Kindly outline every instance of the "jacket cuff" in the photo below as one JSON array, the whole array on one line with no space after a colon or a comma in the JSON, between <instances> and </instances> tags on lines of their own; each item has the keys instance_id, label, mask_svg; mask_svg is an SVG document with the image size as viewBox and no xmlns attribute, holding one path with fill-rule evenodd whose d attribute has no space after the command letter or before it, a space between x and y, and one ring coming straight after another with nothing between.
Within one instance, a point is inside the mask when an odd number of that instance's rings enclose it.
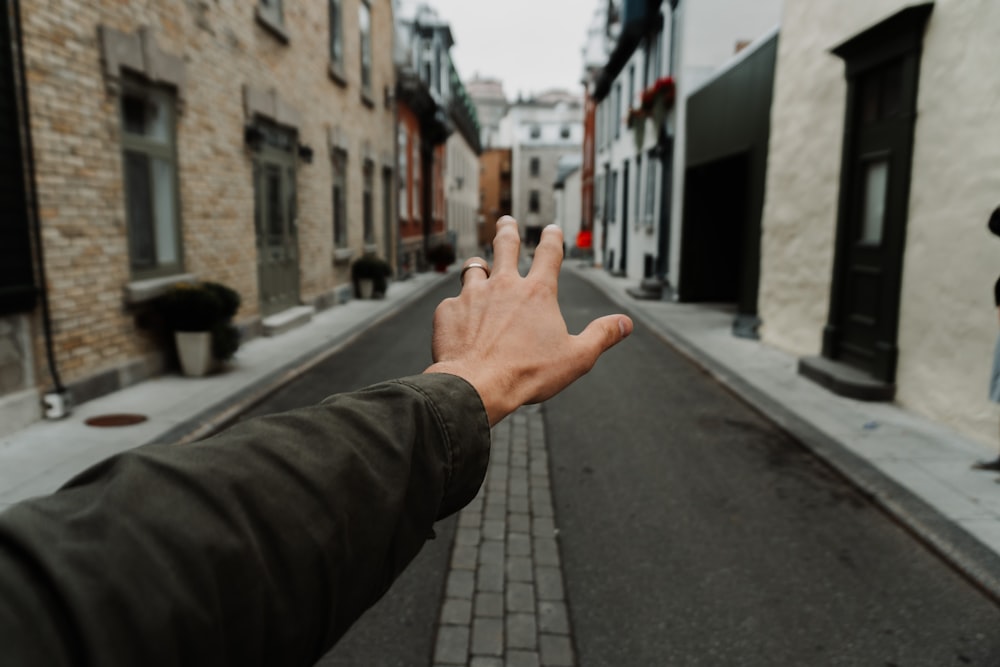
<instances>
[{"instance_id":1,"label":"jacket cuff","mask_svg":"<svg viewBox=\"0 0 1000 667\"><path fill-rule=\"evenodd\" d=\"M400 379L396 381L417 391L428 401L442 437L446 467L446 480L438 520L458 511L474 499L484 481L489 461L491 431L486 410L476 389L465 379L455 375L444 373L428 373Z\"/></svg>"}]
</instances>

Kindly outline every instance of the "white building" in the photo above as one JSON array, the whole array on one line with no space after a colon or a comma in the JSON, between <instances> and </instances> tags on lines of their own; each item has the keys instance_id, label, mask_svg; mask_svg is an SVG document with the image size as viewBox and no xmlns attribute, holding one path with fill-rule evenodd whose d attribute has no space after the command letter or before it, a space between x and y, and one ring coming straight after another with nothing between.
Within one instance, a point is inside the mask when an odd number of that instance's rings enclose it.
<instances>
[{"instance_id":1,"label":"white building","mask_svg":"<svg viewBox=\"0 0 1000 667\"><path fill-rule=\"evenodd\" d=\"M575 257L580 256L580 252L576 245L576 240L581 228L582 214L581 205L582 201L581 156L565 156L559 163L557 177L554 183L555 216L554 222L562 229L567 257Z\"/></svg>"},{"instance_id":2,"label":"white building","mask_svg":"<svg viewBox=\"0 0 1000 667\"><path fill-rule=\"evenodd\" d=\"M777 57L762 240L759 306L764 342L801 356L807 373L822 374L849 389L852 376L889 386L899 405L987 442L983 455L996 452L997 414L986 393L997 322L991 291L1000 266L1000 240L987 232L986 221L1000 204L1000 118L995 71L1000 4L993 0L971 0L916 3L899 0L786 0Z\"/></svg>"},{"instance_id":3,"label":"white building","mask_svg":"<svg viewBox=\"0 0 1000 667\"><path fill-rule=\"evenodd\" d=\"M560 159L567 155L580 156L583 139L583 111L580 99L562 91L549 91L528 100L519 100L513 103L500 123L499 144L512 148L512 207L514 216L522 224L528 244L536 243L542 227L555 221L554 183L557 177Z\"/></svg>"},{"instance_id":4,"label":"white building","mask_svg":"<svg viewBox=\"0 0 1000 667\"><path fill-rule=\"evenodd\" d=\"M678 283L685 145L685 98L721 65L760 35L764 35L780 21L781 0L760 0L750 3L740 0L665 0L658 5L640 0L618 0L612 3L604 36L614 47L604 67L589 81L588 91L598 103L595 118L595 201L600 210L595 217L595 260L609 270L638 280L658 276L674 284ZM659 90L667 112L661 119L653 115L651 105L643 110L643 98L654 98L653 89ZM637 122L629 123L629 110L641 110Z\"/></svg>"},{"instance_id":5,"label":"white building","mask_svg":"<svg viewBox=\"0 0 1000 667\"><path fill-rule=\"evenodd\" d=\"M453 95L450 110L456 130L449 137L446 143L446 153L444 182L447 226L454 235L457 257L468 257L479 254L479 183L480 127L477 120L476 108L456 72L452 68L451 85Z\"/></svg>"}]
</instances>

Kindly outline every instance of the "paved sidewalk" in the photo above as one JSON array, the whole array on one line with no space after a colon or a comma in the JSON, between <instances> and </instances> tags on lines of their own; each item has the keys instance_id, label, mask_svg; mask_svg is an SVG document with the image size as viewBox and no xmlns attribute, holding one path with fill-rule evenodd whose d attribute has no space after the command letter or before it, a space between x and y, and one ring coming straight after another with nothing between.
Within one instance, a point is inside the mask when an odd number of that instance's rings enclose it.
<instances>
[{"instance_id":1,"label":"paved sidewalk","mask_svg":"<svg viewBox=\"0 0 1000 667\"><path fill-rule=\"evenodd\" d=\"M435 647L434 666L465 665L472 667L573 667L575 663L572 636L565 596L551 493L548 458L541 407L527 405L496 426L493 431L490 466L487 480L477 497L460 514Z\"/></svg>"},{"instance_id":2,"label":"paved sidewalk","mask_svg":"<svg viewBox=\"0 0 1000 667\"><path fill-rule=\"evenodd\" d=\"M392 283L383 300L353 300L318 313L305 325L272 338L258 337L242 345L226 372L202 378L187 378L172 374L154 378L76 407L70 416L60 421L40 421L20 431L0 438L0 510L24 498L50 493L74 475L106 457L147 443L190 441L209 434L282 385L290 381L349 343L373 324L388 317L447 278L454 281L454 272L417 274L409 280ZM90 417L115 413L135 413L147 416L147 421L128 427L99 428L87 426L84 421Z\"/></svg>"},{"instance_id":3,"label":"paved sidewalk","mask_svg":"<svg viewBox=\"0 0 1000 667\"><path fill-rule=\"evenodd\" d=\"M863 402L837 396L797 374L797 358L755 341L733 337L731 333L733 311L719 306L635 300L624 291L636 282L614 277L603 270L567 261L566 267L591 282L632 316L636 322L661 336L735 393L796 438L872 498L884 510L1000 603L1000 489L993 474L970 470L971 462L992 455L993 451L941 425L916 416L892 404Z\"/></svg>"}]
</instances>

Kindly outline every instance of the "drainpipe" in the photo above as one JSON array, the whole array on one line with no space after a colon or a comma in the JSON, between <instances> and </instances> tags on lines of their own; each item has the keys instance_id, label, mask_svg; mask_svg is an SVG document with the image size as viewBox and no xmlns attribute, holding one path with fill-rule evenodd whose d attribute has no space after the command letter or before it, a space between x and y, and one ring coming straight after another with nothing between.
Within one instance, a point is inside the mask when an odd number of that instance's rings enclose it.
<instances>
[{"instance_id":1,"label":"drainpipe","mask_svg":"<svg viewBox=\"0 0 1000 667\"><path fill-rule=\"evenodd\" d=\"M20 107L23 112L23 119L21 123L22 139L25 150L24 163L29 177L28 188L30 226L38 281L43 330L44 344L49 374L53 384L53 390L44 394L43 400L44 416L49 419L60 419L69 415L69 393L62 382L54 352L50 305L48 299L48 294L40 216L37 194L37 184L32 136L30 125L30 110L27 86L19 0L13 0L13 21L18 61Z\"/></svg>"}]
</instances>

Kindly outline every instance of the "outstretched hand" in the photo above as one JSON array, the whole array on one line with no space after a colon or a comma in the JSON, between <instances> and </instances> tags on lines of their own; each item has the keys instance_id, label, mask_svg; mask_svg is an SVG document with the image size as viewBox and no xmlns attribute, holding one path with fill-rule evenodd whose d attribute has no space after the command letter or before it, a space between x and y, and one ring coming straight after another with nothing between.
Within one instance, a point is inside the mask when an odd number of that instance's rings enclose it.
<instances>
[{"instance_id":1,"label":"outstretched hand","mask_svg":"<svg viewBox=\"0 0 1000 667\"><path fill-rule=\"evenodd\" d=\"M593 321L578 335L570 335L557 302L558 278L563 256L562 231L553 224L544 229L528 275L522 278L518 271L520 237L516 221L508 215L498 220L494 248L495 263L491 274L486 268L487 262L481 258L470 258L464 267L477 264L464 273L464 282L460 296L443 300L435 312L432 350L434 363L424 372L444 372L462 377L475 387L483 402L492 426L522 405L544 401L558 393L592 368L601 354L628 336L634 327L631 319L621 314L602 317Z\"/></svg>"}]
</instances>

